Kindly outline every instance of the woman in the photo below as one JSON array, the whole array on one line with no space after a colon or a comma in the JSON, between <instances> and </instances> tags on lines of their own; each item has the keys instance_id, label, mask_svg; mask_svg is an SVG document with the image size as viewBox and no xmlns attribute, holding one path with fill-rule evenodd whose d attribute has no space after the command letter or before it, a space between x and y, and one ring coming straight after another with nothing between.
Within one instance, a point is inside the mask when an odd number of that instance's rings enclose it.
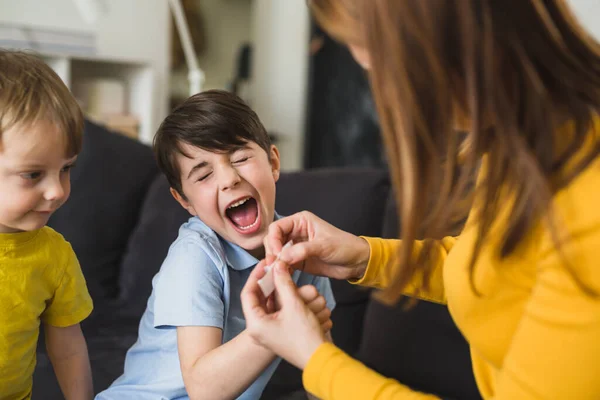
<instances>
[{"instance_id":1,"label":"woman","mask_svg":"<svg viewBox=\"0 0 600 400\"><path fill-rule=\"evenodd\" d=\"M306 390L323 399L433 398L376 374L325 341L315 318L296 296L286 270L288 264L318 274L384 289L381 299L393 303L402 293L447 303L452 316L470 344L475 378L483 398L506 399L549 398L600 399L600 250L600 162L598 158L600 125L600 46L583 31L563 0L312 0L311 5L316 18L328 32L347 44L369 74L378 108L402 222L402 241L357 237L340 231L311 214L301 213L275 222L266 240L267 254L278 254L286 240L294 240L296 244L280 254L275 276L281 307L277 313L267 314L256 281L264 272L262 265L255 269L241 296L249 330L255 339L303 370ZM481 169L469 218L459 238L441 237L458 209L469 178L481 161ZM458 140L460 130L468 132L466 141Z\"/></svg>"}]
</instances>

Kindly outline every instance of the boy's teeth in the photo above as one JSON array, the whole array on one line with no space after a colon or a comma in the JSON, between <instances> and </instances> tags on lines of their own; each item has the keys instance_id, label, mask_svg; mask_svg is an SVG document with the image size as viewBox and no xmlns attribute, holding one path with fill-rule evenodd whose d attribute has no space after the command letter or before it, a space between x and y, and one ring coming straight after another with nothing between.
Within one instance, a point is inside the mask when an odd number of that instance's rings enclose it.
<instances>
[{"instance_id":1,"label":"boy's teeth","mask_svg":"<svg viewBox=\"0 0 600 400\"><path fill-rule=\"evenodd\" d=\"M237 207L243 204L249 200L249 198L248 198L241 200L229 206L228 209L235 208L233 207Z\"/></svg>"}]
</instances>

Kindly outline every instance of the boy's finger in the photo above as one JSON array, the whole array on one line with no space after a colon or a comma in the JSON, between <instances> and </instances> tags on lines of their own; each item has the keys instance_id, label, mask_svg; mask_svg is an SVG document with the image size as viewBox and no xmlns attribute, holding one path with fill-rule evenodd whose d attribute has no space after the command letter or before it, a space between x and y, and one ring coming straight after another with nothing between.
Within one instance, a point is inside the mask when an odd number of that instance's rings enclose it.
<instances>
[{"instance_id":1,"label":"boy's finger","mask_svg":"<svg viewBox=\"0 0 600 400\"><path fill-rule=\"evenodd\" d=\"M322 324L331 319L331 311L327 308L326 308L322 310L317 314L316 314L318 321Z\"/></svg>"},{"instance_id":2,"label":"boy's finger","mask_svg":"<svg viewBox=\"0 0 600 400\"><path fill-rule=\"evenodd\" d=\"M307 304L311 302L316 299L319 295L319 293L315 286L311 285L305 285L298 288L298 293L302 300Z\"/></svg>"},{"instance_id":3,"label":"boy's finger","mask_svg":"<svg viewBox=\"0 0 600 400\"><path fill-rule=\"evenodd\" d=\"M330 332L333 326L331 319L330 319L325 322L321 324L321 328L323 332L327 333Z\"/></svg>"},{"instance_id":4,"label":"boy's finger","mask_svg":"<svg viewBox=\"0 0 600 400\"><path fill-rule=\"evenodd\" d=\"M324 297L320 295L312 301L308 304L307 304L310 310L314 313L319 313L319 312L327 307L326 301Z\"/></svg>"}]
</instances>

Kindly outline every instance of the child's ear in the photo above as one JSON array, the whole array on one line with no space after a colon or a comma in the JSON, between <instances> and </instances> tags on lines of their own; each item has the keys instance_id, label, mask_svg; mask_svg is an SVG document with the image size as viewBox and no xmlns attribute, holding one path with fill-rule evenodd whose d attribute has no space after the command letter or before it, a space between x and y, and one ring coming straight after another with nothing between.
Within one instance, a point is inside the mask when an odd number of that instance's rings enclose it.
<instances>
[{"instance_id":1,"label":"child's ear","mask_svg":"<svg viewBox=\"0 0 600 400\"><path fill-rule=\"evenodd\" d=\"M271 162L272 171L275 182L277 182L280 176L280 166L281 168L280 159L280 154L278 149L275 145L271 145L270 154L270 164Z\"/></svg>"},{"instance_id":2,"label":"child's ear","mask_svg":"<svg viewBox=\"0 0 600 400\"><path fill-rule=\"evenodd\" d=\"M196 216L196 214L195 210L187 200L175 189L171 187L170 192L177 202L192 215Z\"/></svg>"}]
</instances>

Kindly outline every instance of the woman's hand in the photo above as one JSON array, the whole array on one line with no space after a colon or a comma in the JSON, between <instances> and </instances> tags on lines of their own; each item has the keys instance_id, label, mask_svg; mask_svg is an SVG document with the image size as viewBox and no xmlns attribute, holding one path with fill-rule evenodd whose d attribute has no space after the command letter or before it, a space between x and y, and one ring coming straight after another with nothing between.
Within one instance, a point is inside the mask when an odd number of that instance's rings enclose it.
<instances>
[{"instance_id":1,"label":"woman's hand","mask_svg":"<svg viewBox=\"0 0 600 400\"><path fill-rule=\"evenodd\" d=\"M326 341L325 330L332 328L327 308L323 308L319 295L313 300L309 300L315 293L308 293L311 289L297 288L291 278L287 265L278 261L273 267L275 288L277 299L277 311L271 313L257 281L264 275L264 263L260 263L251 273L241 294L242 307L246 321L246 328L251 337L261 345L269 349L300 369L304 369L310 358L319 346ZM316 316L313 310L318 311Z\"/></svg>"},{"instance_id":2,"label":"woman's hand","mask_svg":"<svg viewBox=\"0 0 600 400\"><path fill-rule=\"evenodd\" d=\"M311 274L325 276L337 279L357 279L363 276L369 259L370 251L368 243L363 239L341 230L326 222L309 212L304 211L278 220L271 224L267 235L264 240L266 255L276 255L280 253L280 260L295 268ZM292 239L295 244L281 252L283 245Z\"/></svg>"}]
</instances>

